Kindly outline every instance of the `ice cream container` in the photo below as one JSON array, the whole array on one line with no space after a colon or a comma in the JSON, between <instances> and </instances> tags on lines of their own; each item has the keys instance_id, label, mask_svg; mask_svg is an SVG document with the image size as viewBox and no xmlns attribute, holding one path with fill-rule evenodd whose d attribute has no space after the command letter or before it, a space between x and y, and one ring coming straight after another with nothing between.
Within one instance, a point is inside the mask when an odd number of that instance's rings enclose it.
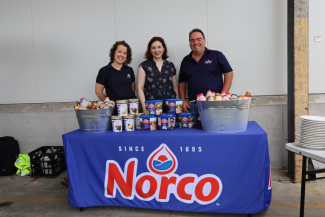
<instances>
[{"instance_id":1,"label":"ice cream container","mask_svg":"<svg viewBox=\"0 0 325 217\"><path fill-rule=\"evenodd\" d=\"M177 114L178 117L180 121L179 124L179 128L188 128L189 124L189 113L183 113L181 114Z\"/></svg>"},{"instance_id":2,"label":"ice cream container","mask_svg":"<svg viewBox=\"0 0 325 217\"><path fill-rule=\"evenodd\" d=\"M139 99L128 99L128 102L129 114L137 114L139 109Z\"/></svg>"},{"instance_id":3,"label":"ice cream container","mask_svg":"<svg viewBox=\"0 0 325 217\"><path fill-rule=\"evenodd\" d=\"M176 115L174 114L169 114L165 115L168 117L168 130L173 130L175 129L176 121Z\"/></svg>"},{"instance_id":4,"label":"ice cream container","mask_svg":"<svg viewBox=\"0 0 325 217\"><path fill-rule=\"evenodd\" d=\"M126 116L128 113L128 100L119 100L117 101L116 101L118 113L118 116Z\"/></svg>"},{"instance_id":5,"label":"ice cream container","mask_svg":"<svg viewBox=\"0 0 325 217\"><path fill-rule=\"evenodd\" d=\"M140 116L145 115L142 113L139 113L135 114L135 128L141 130L141 125Z\"/></svg>"},{"instance_id":6,"label":"ice cream container","mask_svg":"<svg viewBox=\"0 0 325 217\"><path fill-rule=\"evenodd\" d=\"M145 101L146 110L147 114L145 114L149 116L156 115L156 100L148 100L150 101Z\"/></svg>"},{"instance_id":7,"label":"ice cream container","mask_svg":"<svg viewBox=\"0 0 325 217\"><path fill-rule=\"evenodd\" d=\"M166 115L162 115L158 117L158 127L160 124L160 130L168 130L169 126L169 117Z\"/></svg>"},{"instance_id":8,"label":"ice cream container","mask_svg":"<svg viewBox=\"0 0 325 217\"><path fill-rule=\"evenodd\" d=\"M188 128L193 128L194 124L195 126L196 120L196 115L193 113L182 113L184 114L188 114L189 116L189 121Z\"/></svg>"},{"instance_id":9,"label":"ice cream container","mask_svg":"<svg viewBox=\"0 0 325 217\"><path fill-rule=\"evenodd\" d=\"M124 123L124 127L125 131L134 131L135 127L135 115L127 115L129 116L124 116L123 119Z\"/></svg>"},{"instance_id":10,"label":"ice cream container","mask_svg":"<svg viewBox=\"0 0 325 217\"><path fill-rule=\"evenodd\" d=\"M155 100L156 114L157 115L162 115L163 111L163 100Z\"/></svg>"},{"instance_id":11,"label":"ice cream container","mask_svg":"<svg viewBox=\"0 0 325 217\"><path fill-rule=\"evenodd\" d=\"M182 113L182 111L183 99L176 99L176 114Z\"/></svg>"},{"instance_id":12,"label":"ice cream container","mask_svg":"<svg viewBox=\"0 0 325 217\"><path fill-rule=\"evenodd\" d=\"M168 113L171 114L176 114L176 103L177 99L168 99Z\"/></svg>"},{"instance_id":13,"label":"ice cream container","mask_svg":"<svg viewBox=\"0 0 325 217\"><path fill-rule=\"evenodd\" d=\"M122 132L123 128L122 130L122 116L113 116L111 117L112 125L113 132Z\"/></svg>"},{"instance_id":14,"label":"ice cream container","mask_svg":"<svg viewBox=\"0 0 325 217\"><path fill-rule=\"evenodd\" d=\"M141 124L141 130L144 131L149 131L156 130L157 128L157 118L154 116L140 116Z\"/></svg>"}]
</instances>

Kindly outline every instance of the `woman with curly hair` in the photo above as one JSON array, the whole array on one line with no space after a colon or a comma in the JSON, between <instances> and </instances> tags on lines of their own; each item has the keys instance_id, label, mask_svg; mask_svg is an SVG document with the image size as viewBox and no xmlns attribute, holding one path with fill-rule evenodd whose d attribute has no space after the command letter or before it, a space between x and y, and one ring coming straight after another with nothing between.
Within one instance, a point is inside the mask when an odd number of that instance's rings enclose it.
<instances>
[{"instance_id":1,"label":"woman with curly hair","mask_svg":"<svg viewBox=\"0 0 325 217\"><path fill-rule=\"evenodd\" d=\"M135 77L133 69L127 65L131 63L132 59L132 51L129 45L124 41L118 41L114 44L110 50L110 62L99 70L96 80L95 91L96 94L101 101L104 101L106 96L110 98L110 100L116 101L117 100L133 99L136 98L134 91L135 91ZM103 93L104 87L106 95Z\"/></svg>"},{"instance_id":2,"label":"woman with curly hair","mask_svg":"<svg viewBox=\"0 0 325 217\"><path fill-rule=\"evenodd\" d=\"M159 37L154 37L149 41L145 55L146 61L142 62L139 67L137 75L137 82L138 94L144 113L146 112L145 103L143 103L147 100L163 100L163 106L165 107L165 99L178 98L178 91L176 77L176 69L173 63L167 60L168 56L167 46L163 38ZM168 108L163 108L165 113Z\"/></svg>"}]
</instances>

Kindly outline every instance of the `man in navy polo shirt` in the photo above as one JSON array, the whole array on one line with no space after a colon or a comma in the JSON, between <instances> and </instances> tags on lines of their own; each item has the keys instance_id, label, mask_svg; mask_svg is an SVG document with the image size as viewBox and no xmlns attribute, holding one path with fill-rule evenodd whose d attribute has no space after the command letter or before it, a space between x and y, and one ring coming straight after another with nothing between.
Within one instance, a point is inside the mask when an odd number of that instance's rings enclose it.
<instances>
[{"instance_id":1,"label":"man in navy polo shirt","mask_svg":"<svg viewBox=\"0 0 325 217\"><path fill-rule=\"evenodd\" d=\"M207 90L211 90L212 92L221 93L221 91L229 92L234 74L232 69L226 58L221 51L210 50L205 47L205 37L203 32L199 29L193 29L189 34L189 44L192 51L189 55L185 56L181 64L179 76L179 82L178 87L180 96L183 100L183 111L198 114L197 105L192 101L196 100L196 96L201 93L206 94ZM186 102L186 84L187 86L189 103Z\"/></svg>"}]
</instances>

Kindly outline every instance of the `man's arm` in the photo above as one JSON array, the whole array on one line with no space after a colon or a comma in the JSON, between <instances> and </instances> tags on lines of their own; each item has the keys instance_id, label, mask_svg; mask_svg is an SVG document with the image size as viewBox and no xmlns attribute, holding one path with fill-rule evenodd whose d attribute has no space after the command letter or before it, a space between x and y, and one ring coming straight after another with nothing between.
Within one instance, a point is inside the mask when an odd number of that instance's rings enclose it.
<instances>
[{"instance_id":1,"label":"man's arm","mask_svg":"<svg viewBox=\"0 0 325 217\"><path fill-rule=\"evenodd\" d=\"M234 75L233 71L230 72L222 74L224 75L224 82L223 86L222 91L226 91L224 92L228 93L231 87L232 82Z\"/></svg>"},{"instance_id":2,"label":"man's arm","mask_svg":"<svg viewBox=\"0 0 325 217\"><path fill-rule=\"evenodd\" d=\"M190 107L187 102L186 99L186 84L188 83L184 82L182 82L178 84L178 87L180 98L183 99L183 112L189 112L188 109L189 107L190 109Z\"/></svg>"}]
</instances>

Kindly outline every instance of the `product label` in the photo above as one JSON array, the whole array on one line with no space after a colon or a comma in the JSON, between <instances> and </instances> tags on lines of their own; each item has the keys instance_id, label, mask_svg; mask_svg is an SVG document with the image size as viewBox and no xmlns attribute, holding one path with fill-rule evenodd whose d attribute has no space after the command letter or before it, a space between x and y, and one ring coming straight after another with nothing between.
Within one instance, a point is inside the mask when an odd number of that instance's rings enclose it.
<instances>
[{"instance_id":1,"label":"product label","mask_svg":"<svg viewBox=\"0 0 325 217\"><path fill-rule=\"evenodd\" d=\"M134 131L134 119L132 118L125 118L124 121L125 130L128 131Z\"/></svg>"},{"instance_id":2,"label":"product label","mask_svg":"<svg viewBox=\"0 0 325 217\"><path fill-rule=\"evenodd\" d=\"M182 107L183 101L176 101L176 113L178 114L182 113Z\"/></svg>"},{"instance_id":3,"label":"product label","mask_svg":"<svg viewBox=\"0 0 325 217\"><path fill-rule=\"evenodd\" d=\"M168 118L162 118L161 121L161 130L168 130Z\"/></svg>"},{"instance_id":4,"label":"product label","mask_svg":"<svg viewBox=\"0 0 325 217\"><path fill-rule=\"evenodd\" d=\"M175 122L176 122L174 117L170 117L169 119L168 128L170 130L174 130L175 128L175 124L176 126Z\"/></svg>"},{"instance_id":5,"label":"product label","mask_svg":"<svg viewBox=\"0 0 325 217\"><path fill-rule=\"evenodd\" d=\"M150 119L148 119L142 118L142 128L140 128L144 131L150 131L151 130L150 127Z\"/></svg>"},{"instance_id":6,"label":"product label","mask_svg":"<svg viewBox=\"0 0 325 217\"><path fill-rule=\"evenodd\" d=\"M112 124L113 132L121 132L122 130L122 120L120 119L114 119L113 121L112 119Z\"/></svg>"},{"instance_id":7,"label":"product label","mask_svg":"<svg viewBox=\"0 0 325 217\"><path fill-rule=\"evenodd\" d=\"M137 114L138 112L138 107L139 103L137 102L132 102L130 103L129 104L129 113L132 114Z\"/></svg>"},{"instance_id":8,"label":"product label","mask_svg":"<svg viewBox=\"0 0 325 217\"><path fill-rule=\"evenodd\" d=\"M153 130L157 130L157 123L156 123L157 121L156 117L152 117L154 118L150 118L150 129Z\"/></svg>"},{"instance_id":9,"label":"product label","mask_svg":"<svg viewBox=\"0 0 325 217\"><path fill-rule=\"evenodd\" d=\"M141 119L140 121L141 118L140 117L136 117L136 129L141 129Z\"/></svg>"},{"instance_id":10,"label":"product label","mask_svg":"<svg viewBox=\"0 0 325 217\"><path fill-rule=\"evenodd\" d=\"M126 116L128 111L128 107L127 103L118 103L117 105L118 111L118 115L121 116Z\"/></svg>"},{"instance_id":11,"label":"product label","mask_svg":"<svg viewBox=\"0 0 325 217\"><path fill-rule=\"evenodd\" d=\"M176 104L174 102L170 102L168 105L168 110L170 114L175 114L176 112Z\"/></svg>"}]
</instances>

